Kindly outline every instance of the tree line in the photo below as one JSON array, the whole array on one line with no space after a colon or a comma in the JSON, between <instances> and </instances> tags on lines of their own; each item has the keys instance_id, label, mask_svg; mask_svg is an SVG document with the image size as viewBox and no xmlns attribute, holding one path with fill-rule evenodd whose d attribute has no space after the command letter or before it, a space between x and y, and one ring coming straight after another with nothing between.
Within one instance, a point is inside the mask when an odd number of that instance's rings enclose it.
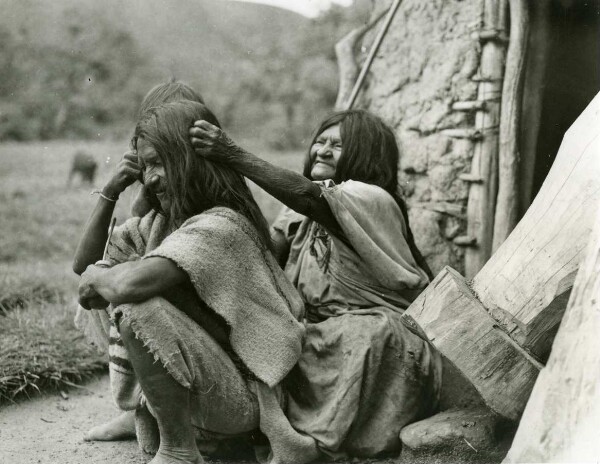
<instances>
[{"instance_id":1,"label":"tree line","mask_svg":"<svg viewBox=\"0 0 600 464\"><path fill-rule=\"evenodd\" d=\"M334 5L332 9L285 36L236 61L235 66L215 89L203 88L201 77L171 76L158 72L152 62L152 50L144 49L128 31L101 17L73 15L56 26L61 40L43 43L31 39L27 30L0 25L0 140L40 140L60 138L90 138L123 137L128 135L138 107L146 91L158 82L173 77L188 81L202 92L213 96L209 101L225 127L242 134L253 134L274 148L287 148L302 145L316 122L333 107L337 90L337 69L334 50L335 42L363 19L364 12Z\"/></svg>"}]
</instances>

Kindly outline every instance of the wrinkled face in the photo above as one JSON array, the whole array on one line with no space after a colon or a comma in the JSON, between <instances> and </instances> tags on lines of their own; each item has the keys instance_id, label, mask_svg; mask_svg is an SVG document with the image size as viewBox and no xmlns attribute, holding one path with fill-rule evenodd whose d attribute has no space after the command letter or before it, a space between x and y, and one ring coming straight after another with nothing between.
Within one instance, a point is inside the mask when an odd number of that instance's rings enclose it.
<instances>
[{"instance_id":1,"label":"wrinkled face","mask_svg":"<svg viewBox=\"0 0 600 464\"><path fill-rule=\"evenodd\" d=\"M318 135L310 149L311 171L311 176L313 180L322 180L331 179L335 176L337 164L342 153L342 142L340 134L340 125L336 124L326 129Z\"/></svg>"},{"instance_id":2,"label":"wrinkled face","mask_svg":"<svg viewBox=\"0 0 600 464\"><path fill-rule=\"evenodd\" d=\"M166 191L167 183L166 172L160 157L156 152L153 146L146 142L142 137L137 140L137 148L138 160L142 169L143 180L145 185L149 188L151 192L155 194L161 205L162 211L169 212L170 202L167 196Z\"/></svg>"}]
</instances>

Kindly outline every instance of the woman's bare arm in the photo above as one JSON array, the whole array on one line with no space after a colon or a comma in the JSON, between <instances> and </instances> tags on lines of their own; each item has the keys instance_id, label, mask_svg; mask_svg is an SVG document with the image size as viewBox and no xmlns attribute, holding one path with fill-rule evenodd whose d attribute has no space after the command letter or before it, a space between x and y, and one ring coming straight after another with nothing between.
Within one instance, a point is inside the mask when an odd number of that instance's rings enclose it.
<instances>
[{"instance_id":1,"label":"woman's bare arm","mask_svg":"<svg viewBox=\"0 0 600 464\"><path fill-rule=\"evenodd\" d=\"M327 202L321 195L320 187L300 174L271 164L237 146L225 133L218 128L204 121L198 121L190 130L191 141L196 153L212 161L226 164L251 180L267 192L295 211L321 224L333 234L339 237L344 236Z\"/></svg>"},{"instance_id":2,"label":"woman's bare arm","mask_svg":"<svg viewBox=\"0 0 600 464\"><path fill-rule=\"evenodd\" d=\"M161 294L172 287L189 281L187 274L169 259L158 257L153 257L147 259L119 264L110 268L106 268L92 265L88 267L81 277L79 288L79 296L80 304L85 308L95 307L93 302L103 300L109 303L115 305L139 302Z\"/></svg>"},{"instance_id":3,"label":"woman's bare arm","mask_svg":"<svg viewBox=\"0 0 600 464\"><path fill-rule=\"evenodd\" d=\"M73 267L74 272L81 276L88 266L103 258L102 254L107 238L110 221L119 195L132 183L139 178L141 172L137 162L137 155L131 151L126 153L119 164L115 173L102 190L102 194L85 227L74 256Z\"/></svg>"}]
</instances>

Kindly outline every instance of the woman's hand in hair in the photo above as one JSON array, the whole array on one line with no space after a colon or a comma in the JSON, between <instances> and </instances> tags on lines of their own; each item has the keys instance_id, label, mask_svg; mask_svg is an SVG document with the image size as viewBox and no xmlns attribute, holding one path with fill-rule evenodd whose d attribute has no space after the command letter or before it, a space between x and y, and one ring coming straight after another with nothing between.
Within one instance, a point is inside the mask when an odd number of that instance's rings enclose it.
<instances>
[{"instance_id":1,"label":"woman's hand in hair","mask_svg":"<svg viewBox=\"0 0 600 464\"><path fill-rule=\"evenodd\" d=\"M136 181L140 179L142 171L138 161L138 156L135 150L129 150L124 154L122 159L118 164L115 172L104 188L103 193L111 198L117 198L125 189Z\"/></svg>"},{"instance_id":2,"label":"woman's hand in hair","mask_svg":"<svg viewBox=\"0 0 600 464\"><path fill-rule=\"evenodd\" d=\"M195 122L189 131L190 141L196 153L201 156L209 160L217 162L232 162L244 151L234 143L227 135L227 134L218 127L204 120L200 120Z\"/></svg>"}]
</instances>

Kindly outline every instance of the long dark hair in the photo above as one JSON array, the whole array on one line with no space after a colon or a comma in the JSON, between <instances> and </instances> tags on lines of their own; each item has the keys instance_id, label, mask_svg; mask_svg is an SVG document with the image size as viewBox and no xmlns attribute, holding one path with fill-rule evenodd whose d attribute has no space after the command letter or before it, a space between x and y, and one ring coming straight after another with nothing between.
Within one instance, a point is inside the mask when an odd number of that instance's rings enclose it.
<instances>
[{"instance_id":1,"label":"long dark hair","mask_svg":"<svg viewBox=\"0 0 600 464\"><path fill-rule=\"evenodd\" d=\"M138 120L150 109L166 103L177 101L186 100L198 102L204 104L202 96L186 83L174 79L157 84L145 95L140 105L137 116ZM160 203L154 194L148 188L143 188L142 191L149 207L156 210L160 210ZM135 149L134 143L135 137L134 137L131 144L133 149ZM141 213L138 211L135 215ZM145 205L143 210L145 212Z\"/></svg>"},{"instance_id":2,"label":"long dark hair","mask_svg":"<svg viewBox=\"0 0 600 464\"><path fill-rule=\"evenodd\" d=\"M334 180L337 184L349 179L379 186L390 194L395 200L403 214L407 229L407 242L418 265L427 273L428 277L432 279L433 275L427 263L414 241L414 237L410 227L407 206L399 192L398 185L398 166L400 154L394 133L391 128L375 115L367 111L359 109L334 112L320 124L310 144L303 171L304 176L312 180L310 173L312 164L310 149L320 134L328 128L339 124L342 143L342 152L337 164Z\"/></svg>"},{"instance_id":3,"label":"long dark hair","mask_svg":"<svg viewBox=\"0 0 600 464\"><path fill-rule=\"evenodd\" d=\"M245 216L255 227L259 236L266 247L271 248L271 243L267 223L252 195L243 176L226 166L208 161L195 154L187 133L194 121L203 119L220 128L218 120L210 110L201 103L184 100L165 104L149 109L137 124L132 144L137 147L137 141L140 137L154 148L165 167L167 184L165 192L170 201L170 210L165 212L174 226L178 227L186 220L191 217L216 206L227 207Z\"/></svg>"},{"instance_id":4,"label":"long dark hair","mask_svg":"<svg viewBox=\"0 0 600 464\"><path fill-rule=\"evenodd\" d=\"M156 107L166 103L177 101L186 100L193 101L204 104L203 97L187 84L173 79L169 81L158 84L151 89L144 97L140 105L138 113L138 119L142 117L150 108Z\"/></svg>"}]
</instances>

